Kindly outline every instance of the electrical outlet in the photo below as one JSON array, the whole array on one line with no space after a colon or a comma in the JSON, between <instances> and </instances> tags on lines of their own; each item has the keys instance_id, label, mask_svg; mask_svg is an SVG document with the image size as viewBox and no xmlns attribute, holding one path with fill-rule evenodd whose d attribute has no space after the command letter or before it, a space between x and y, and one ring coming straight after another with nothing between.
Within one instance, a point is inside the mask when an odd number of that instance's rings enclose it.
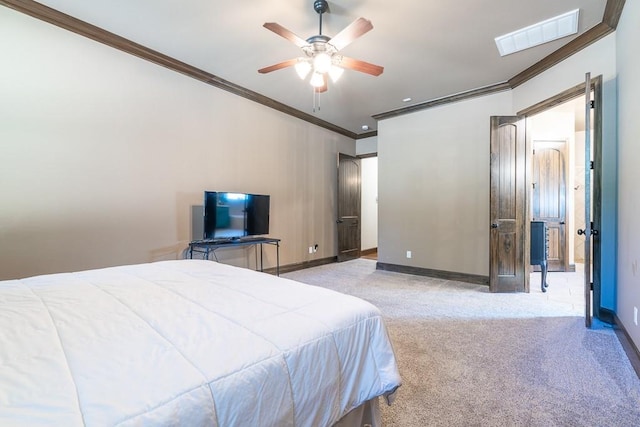
<instances>
[{"instance_id":1,"label":"electrical outlet","mask_svg":"<svg viewBox=\"0 0 640 427\"><path fill-rule=\"evenodd\" d=\"M637 327L638 323L638 308L636 307L634 307L634 323Z\"/></svg>"},{"instance_id":2,"label":"electrical outlet","mask_svg":"<svg viewBox=\"0 0 640 427\"><path fill-rule=\"evenodd\" d=\"M406 251L406 258L410 259L411 257L412 259L412 251Z\"/></svg>"},{"instance_id":3,"label":"electrical outlet","mask_svg":"<svg viewBox=\"0 0 640 427\"><path fill-rule=\"evenodd\" d=\"M308 248L309 254L313 254L314 251L312 246L311 246Z\"/></svg>"}]
</instances>

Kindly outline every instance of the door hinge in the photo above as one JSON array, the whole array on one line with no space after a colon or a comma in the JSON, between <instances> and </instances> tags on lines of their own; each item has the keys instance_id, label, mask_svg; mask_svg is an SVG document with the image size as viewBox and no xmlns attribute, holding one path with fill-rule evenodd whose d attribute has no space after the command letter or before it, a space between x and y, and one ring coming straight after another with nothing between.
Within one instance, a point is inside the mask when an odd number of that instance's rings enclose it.
<instances>
[{"instance_id":1,"label":"door hinge","mask_svg":"<svg viewBox=\"0 0 640 427\"><path fill-rule=\"evenodd\" d=\"M590 290L593 291L594 289L594 285L592 281L590 284Z\"/></svg>"},{"instance_id":2,"label":"door hinge","mask_svg":"<svg viewBox=\"0 0 640 427\"><path fill-rule=\"evenodd\" d=\"M590 161L590 169L593 170L594 168L594 161Z\"/></svg>"},{"instance_id":3,"label":"door hinge","mask_svg":"<svg viewBox=\"0 0 640 427\"><path fill-rule=\"evenodd\" d=\"M595 102L596 101L592 100L590 102L590 108L593 109L595 108Z\"/></svg>"}]
</instances>

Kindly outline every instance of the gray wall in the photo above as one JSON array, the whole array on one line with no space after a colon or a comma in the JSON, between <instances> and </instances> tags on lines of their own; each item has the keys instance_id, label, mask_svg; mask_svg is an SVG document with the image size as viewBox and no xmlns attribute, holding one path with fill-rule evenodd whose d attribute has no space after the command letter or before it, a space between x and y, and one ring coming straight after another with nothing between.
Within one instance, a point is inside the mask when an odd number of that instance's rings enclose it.
<instances>
[{"instance_id":1,"label":"gray wall","mask_svg":"<svg viewBox=\"0 0 640 427\"><path fill-rule=\"evenodd\" d=\"M288 264L336 255L335 224L336 153L355 154L355 141L220 90L6 8L0 7L0 51L2 55L0 78L0 279L181 257L192 236L192 207L202 205L203 190L250 192L271 195L271 236L282 238L281 264ZM253 250L243 250L219 255L238 265L252 265ZM275 265L275 251L267 250L266 267ZM318 252L309 255L308 246L318 243Z\"/></svg>"},{"instance_id":2,"label":"gray wall","mask_svg":"<svg viewBox=\"0 0 640 427\"><path fill-rule=\"evenodd\" d=\"M511 115L511 92L502 92L496 94L425 110L379 122L378 140L379 198L379 238L378 260L385 263L488 276L489 250L489 143L490 130L489 115ZM406 258L406 251L411 251L412 258Z\"/></svg>"}]
</instances>

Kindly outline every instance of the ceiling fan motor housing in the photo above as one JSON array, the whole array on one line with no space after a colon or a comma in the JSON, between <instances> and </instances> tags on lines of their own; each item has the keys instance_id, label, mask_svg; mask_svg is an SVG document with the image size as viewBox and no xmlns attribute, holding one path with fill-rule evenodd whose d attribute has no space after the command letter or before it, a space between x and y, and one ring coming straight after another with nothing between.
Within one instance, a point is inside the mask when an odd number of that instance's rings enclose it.
<instances>
[{"instance_id":1,"label":"ceiling fan motor housing","mask_svg":"<svg viewBox=\"0 0 640 427\"><path fill-rule=\"evenodd\" d=\"M325 13L328 9L328 2L325 0L315 0L313 6L315 11L320 14Z\"/></svg>"},{"instance_id":2,"label":"ceiling fan motor housing","mask_svg":"<svg viewBox=\"0 0 640 427\"><path fill-rule=\"evenodd\" d=\"M329 42L330 38L326 36L322 35L318 35L310 37L306 40L309 45L304 47L303 50L307 56L313 57L316 53L324 52L330 55L336 54L336 50Z\"/></svg>"}]
</instances>

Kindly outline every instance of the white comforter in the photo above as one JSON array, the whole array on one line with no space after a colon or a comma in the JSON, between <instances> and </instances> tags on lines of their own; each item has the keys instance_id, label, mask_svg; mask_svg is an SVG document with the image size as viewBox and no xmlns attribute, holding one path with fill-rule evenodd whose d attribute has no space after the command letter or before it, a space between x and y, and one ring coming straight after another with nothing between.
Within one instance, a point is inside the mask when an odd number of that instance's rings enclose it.
<instances>
[{"instance_id":1,"label":"white comforter","mask_svg":"<svg viewBox=\"0 0 640 427\"><path fill-rule=\"evenodd\" d=\"M181 260L44 276L0 282L0 426L146 426L167 425L202 426L330 426L350 410L373 397L393 392L401 384L394 356L380 313L369 303L350 296L253 271L201 260Z\"/></svg>"}]
</instances>

